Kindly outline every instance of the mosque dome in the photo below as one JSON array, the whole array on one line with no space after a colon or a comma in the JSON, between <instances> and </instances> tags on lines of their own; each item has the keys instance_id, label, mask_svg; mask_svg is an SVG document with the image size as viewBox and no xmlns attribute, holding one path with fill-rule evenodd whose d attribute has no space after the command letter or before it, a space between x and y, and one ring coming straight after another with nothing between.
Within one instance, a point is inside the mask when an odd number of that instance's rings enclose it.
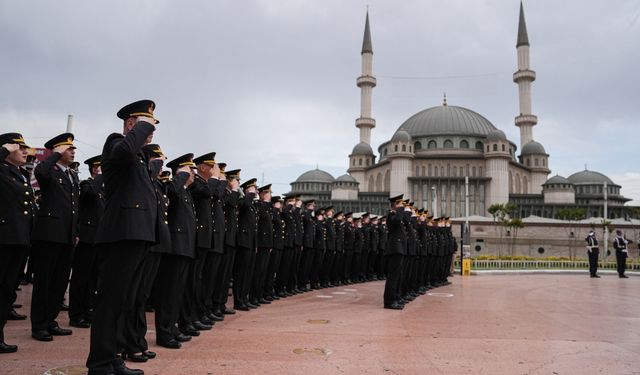
<instances>
[{"instance_id":1,"label":"mosque dome","mask_svg":"<svg viewBox=\"0 0 640 375\"><path fill-rule=\"evenodd\" d=\"M413 115L402 124L396 133L396 135L403 129L414 139L419 137L439 135L476 136L485 137L497 129L491 122L481 115L476 112L469 109L457 106L443 105L426 109Z\"/></svg>"},{"instance_id":2,"label":"mosque dome","mask_svg":"<svg viewBox=\"0 0 640 375\"><path fill-rule=\"evenodd\" d=\"M507 140L506 136L504 132L498 129L494 129L496 130L493 130L487 134L487 141L505 141Z\"/></svg>"},{"instance_id":3,"label":"mosque dome","mask_svg":"<svg viewBox=\"0 0 640 375\"><path fill-rule=\"evenodd\" d=\"M601 185L605 183L605 182L609 185L617 185L610 178L603 174L595 171L585 170L573 174L568 177L568 180L572 183L576 185Z\"/></svg>"},{"instance_id":4,"label":"mosque dome","mask_svg":"<svg viewBox=\"0 0 640 375\"><path fill-rule=\"evenodd\" d=\"M370 145L364 142L359 142L353 149L351 154L354 155L365 155L369 156L373 155L373 151Z\"/></svg>"},{"instance_id":5,"label":"mosque dome","mask_svg":"<svg viewBox=\"0 0 640 375\"><path fill-rule=\"evenodd\" d=\"M523 146L521 153L523 155L543 154L547 154L543 146L539 142L533 141L529 142Z\"/></svg>"},{"instance_id":6,"label":"mosque dome","mask_svg":"<svg viewBox=\"0 0 640 375\"><path fill-rule=\"evenodd\" d=\"M571 181L564 177L559 175L557 175L548 179L544 184L545 185L574 185Z\"/></svg>"},{"instance_id":7,"label":"mosque dome","mask_svg":"<svg viewBox=\"0 0 640 375\"><path fill-rule=\"evenodd\" d=\"M411 140L411 135L406 131L402 129L399 129L393 136L391 140L391 142L410 142Z\"/></svg>"},{"instance_id":8,"label":"mosque dome","mask_svg":"<svg viewBox=\"0 0 640 375\"><path fill-rule=\"evenodd\" d=\"M318 183L316 182L323 183L332 183L334 180L333 176L327 172L326 172L317 168L316 169L308 171L299 176L295 182L307 182L307 183L311 182Z\"/></svg>"},{"instance_id":9,"label":"mosque dome","mask_svg":"<svg viewBox=\"0 0 640 375\"><path fill-rule=\"evenodd\" d=\"M344 174L336 179L336 182L343 182L354 183L358 183L356 179L350 175L348 174Z\"/></svg>"}]
</instances>

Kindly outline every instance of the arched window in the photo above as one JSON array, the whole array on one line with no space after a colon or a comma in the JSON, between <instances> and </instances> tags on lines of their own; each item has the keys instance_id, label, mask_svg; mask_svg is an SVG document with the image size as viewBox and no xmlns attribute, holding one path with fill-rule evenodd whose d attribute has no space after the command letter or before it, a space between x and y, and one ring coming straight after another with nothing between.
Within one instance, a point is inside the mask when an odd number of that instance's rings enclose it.
<instances>
[{"instance_id":1,"label":"arched window","mask_svg":"<svg viewBox=\"0 0 640 375\"><path fill-rule=\"evenodd\" d=\"M389 149L385 148L384 151L383 150L385 156L387 156L388 150Z\"/></svg>"},{"instance_id":2,"label":"arched window","mask_svg":"<svg viewBox=\"0 0 640 375\"><path fill-rule=\"evenodd\" d=\"M505 151L506 151L505 145L503 143L502 148L503 153Z\"/></svg>"},{"instance_id":3,"label":"arched window","mask_svg":"<svg viewBox=\"0 0 640 375\"><path fill-rule=\"evenodd\" d=\"M474 167L476 166L472 167L472 177L476 177L476 167Z\"/></svg>"},{"instance_id":4,"label":"arched window","mask_svg":"<svg viewBox=\"0 0 640 375\"><path fill-rule=\"evenodd\" d=\"M354 165L355 167L356 163L356 159L353 159L352 161L352 165Z\"/></svg>"},{"instance_id":5,"label":"arched window","mask_svg":"<svg viewBox=\"0 0 640 375\"><path fill-rule=\"evenodd\" d=\"M414 150L419 151L417 150L421 150L422 147L421 142L418 141L414 143Z\"/></svg>"},{"instance_id":6,"label":"arched window","mask_svg":"<svg viewBox=\"0 0 640 375\"><path fill-rule=\"evenodd\" d=\"M527 158L526 161L526 165L529 166L530 166L530 158Z\"/></svg>"},{"instance_id":7,"label":"arched window","mask_svg":"<svg viewBox=\"0 0 640 375\"><path fill-rule=\"evenodd\" d=\"M444 141L444 147L445 149L452 148L453 148L453 142L450 140L448 139Z\"/></svg>"},{"instance_id":8,"label":"arched window","mask_svg":"<svg viewBox=\"0 0 640 375\"><path fill-rule=\"evenodd\" d=\"M494 144L493 147L493 151L498 151L497 144Z\"/></svg>"},{"instance_id":9,"label":"arched window","mask_svg":"<svg viewBox=\"0 0 640 375\"><path fill-rule=\"evenodd\" d=\"M432 174L432 166L430 163L428 166L428 176L430 177Z\"/></svg>"},{"instance_id":10,"label":"arched window","mask_svg":"<svg viewBox=\"0 0 640 375\"><path fill-rule=\"evenodd\" d=\"M437 144L436 141L432 140L428 142L428 149L435 149L437 148Z\"/></svg>"},{"instance_id":11,"label":"arched window","mask_svg":"<svg viewBox=\"0 0 640 375\"><path fill-rule=\"evenodd\" d=\"M460 143L460 148L467 149L469 148L469 145L468 141L464 140L463 139Z\"/></svg>"},{"instance_id":12,"label":"arched window","mask_svg":"<svg viewBox=\"0 0 640 375\"><path fill-rule=\"evenodd\" d=\"M542 161L542 165L546 167L546 161L543 157Z\"/></svg>"},{"instance_id":13,"label":"arched window","mask_svg":"<svg viewBox=\"0 0 640 375\"><path fill-rule=\"evenodd\" d=\"M395 145L394 147L394 151L397 152L398 150L398 145Z\"/></svg>"},{"instance_id":14,"label":"arched window","mask_svg":"<svg viewBox=\"0 0 640 375\"><path fill-rule=\"evenodd\" d=\"M436 166L434 169L434 176L437 177L438 177L438 172L439 168Z\"/></svg>"},{"instance_id":15,"label":"arched window","mask_svg":"<svg viewBox=\"0 0 640 375\"><path fill-rule=\"evenodd\" d=\"M425 166L422 166L422 176L426 176L426 170Z\"/></svg>"},{"instance_id":16,"label":"arched window","mask_svg":"<svg viewBox=\"0 0 640 375\"><path fill-rule=\"evenodd\" d=\"M405 152L406 152L406 145L402 145L402 151Z\"/></svg>"},{"instance_id":17,"label":"arched window","mask_svg":"<svg viewBox=\"0 0 640 375\"><path fill-rule=\"evenodd\" d=\"M486 147L486 151L489 152L490 151L490 147L488 144Z\"/></svg>"},{"instance_id":18,"label":"arched window","mask_svg":"<svg viewBox=\"0 0 640 375\"><path fill-rule=\"evenodd\" d=\"M412 152L412 146L409 146L409 152Z\"/></svg>"},{"instance_id":19,"label":"arched window","mask_svg":"<svg viewBox=\"0 0 640 375\"><path fill-rule=\"evenodd\" d=\"M415 176L419 176L419 172L420 168L419 166L416 166L416 169Z\"/></svg>"},{"instance_id":20,"label":"arched window","mask_svg":"<svg viewBox=\"0 0 640 375\"><path fill-rule=\"evenodd\" d=\"M534 159L534 164L536 167L539 166L539 159L537 158Z\"/></svg>"},{"instance_id":21,"label":"arched window","mask_svg":"<svg viewBox=\"0 0 640 375\"><path fill-rule=\"evenodd\" d=\"M457 174L458 170L456 166L454 166L453 169L453 177L457 177Z\"/></svg>"},{"instance_id":22,"label":"arched window","mask_svg":"<svg viewBox=\"0 0 640 375\"><path fill-rule=\"evenodd\" d=\"M482 150L483 148L483 143L481 141L477 141L475 145L475 148L479 150Z\"/></svg>"},{"instance_id":23,"label":"arched window","mask_svg":"<svg viewBox=\"0 0 640 375\"><path fill-rule=\"evenodd\" d=\"M441 177L444 177L445 176L445 172L444 167L441 167L440 169L440 173Z\"/></svg>"},{"instance_id":24,"label":"arched window","mask_svg":"<svg viewBox=\"0 0 640 375\"><path fill-rule=\"evenodd\" d=\"M482 167L479 167L478 174L481 178L482 176Z\"/></svg>"},{"instance_id":25,"label":"arched window","mask_svg":"<svg viewBox=\"0 0 640 375\"><path fill-rule=\"evenodd\" d=\"M362 158L360 158L359 161L359 166L362 166L363 164Z\"/></svg>"},{"instance_id":26,"label":"arched window","mask_svg":"<svg viewBox=\"0 0 640 375\"><path fill-rule=\"evenodd\" d=\"M366 161L366 166L369 166L370 164L370 159L367 158Z\"/></svg>"}]
</instances>

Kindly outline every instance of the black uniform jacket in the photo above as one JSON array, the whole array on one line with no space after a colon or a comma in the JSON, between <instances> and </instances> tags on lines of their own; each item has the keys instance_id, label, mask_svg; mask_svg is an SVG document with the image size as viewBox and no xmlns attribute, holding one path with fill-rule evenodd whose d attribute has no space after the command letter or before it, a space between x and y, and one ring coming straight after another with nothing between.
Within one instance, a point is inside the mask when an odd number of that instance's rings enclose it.
<instances>
[{"instance_id":1,"label":"black uniform jacket","mask_svg":"<svg viewBox=\"0 0 640 375\"><path fill-rule=\"evenodd\" d=\"M407 255L407 242L406 223L408 223L408 219L403 208L399 208L391 211L387 216L388 237L385 255L392 255L396 254Z\"/></svg>"},{"instance_id":2,"label":"black uniform jacket","mask_svg":"<svg viewBox=\"0 0 640 375\"><path fill-rule=\"evenodd\" d=\"M354 228L352 223L347 221L346 220L344 227L344 248L345 252L354 252L355 234L355 229L357 228Z\"/></svg>"},{"instance_id":3,"label":"black uniform jacket","mask_svg":"<svg viewBox=\"0 0 640 375\"><path fill-rule=\"evenodd\" d=\"M311 210L305 210L303 214L303 221L304 233L303 246L307 248L313 248L314 244L315 236L315 220L311 214Z\"/></svg>"},{"instance_id":4,"label":"black uniform jacket","mask_svg":"<svg viewBox=\"0 0 640 375\"><path fill-rule=\"evenodd\" d=\"M238 208L239 192L225 189L224 196L224 200L225 234L224 239L226 247L236 247L237 243L238 221Z\"/></svg>"},{"instance_id":5,"label":"black uniform jacket","mask_svg":"<svg viewBox=\"0 0 640 375\"><path fill-rule=\"evenodd\" d=\"M226 180L221 180L209 179L209 187L212 193L212 203L213 231L212 248L213 252L221 254L224 253L225 237L225 224L224 201L224 197L227 184Z\"/></svg>"},{"instance_id":6,"label":"black uniform jacket","mask_svg":"<svg viewBox=\"0 0 640 375\"><path fill-rule=\"evenodd\" d=\"M326 251L326 239L327 241L326 229L323 221L315 221L315 232L313 248L318 251Z\"/></svg>"},{"instance_id":7,"label":"black uniform jacket","mask_svg":"<svg viewBox=\"0 0 640 375\"><path fill-rule=\"evenodd\" d=\"M60 153L53 153L36 167L34 173L40 186L41 196L40 206L35 218L32 236L32 241L45 241L73 245L78 234L78 206L79 190L77 174L70 172L73 183L67 174L56 164L62 156Z\"/></svg>"},{"instance_id":8,"label":"black uniform jacket","mask_svg":"<svg viewBox=\"0 0 640 375\"><path fill-rule=\"evenodd\" d=\"M169 199L168 218L172 247L172 254L195 258L196 254L196 221L195 210L192 198L189 192L184 186L189 176L187 172L179 172L168 185L167 190Z\"/></svg>"},{"instance_id":9,"label":"black uniform jacket","mask_svg":"<svg viewBox=\"0 0 640 375\"><path fill-rule=\"evenodd\" d=\"M336 242L335 249L336 247L336 252L341 253L345 252L344 251L345 237L345 232L346 222L344 221L337 221L335 222L336 234Z\"/></svg>"},{"instance_id":10,"label":"black uniform jacket","mask_svg":"<svg viewBox=\"0 0 640 375\"><path fill-rule=\"evenodd\" d=\"M378 253L379 234L377 226L371 225L370 232L370 251L374 253Z\"/></svg>"},{"instance_id":11,"label":"black uniform jacket","mask_svg":"<svg viewBox=\"0 0 640 375\"><path fill-rule=\"evenodd\" d=\"M359 254L363 252L364 242L364 232L362 227L359 228L357 227L355 228L354 229L354 235L353 250L355 254Z\"/></svg>"},{"instance_id":12,"label":"black uniform jacket","mask_svg":"<svg viewBox=\"0 0 640 375\"><path fill-rule=\"evenodd\" d=\"M260 201L254 203L257 211L257 248L273 248L274 240L274 233L272 211L272 206L270 202Z\"/></svg>"},{"instance_id":13,"label":"black uniform jacket","mask_svg":"<svg viewBox=\"0 0 640 375\"><path fill-rule=\"evenodd\" d=\"M96 244L131 240L157 242L156 228L162 218L158 214L158 203L146 159L142 153L141 149L149 135L154 131L155 127L147 122L138 122L126 136L114 133L107 138L103 149L101 166L104 180L106 202L104 214L96 235Z\"/></svg>"},{"instance_id":14,"label":"black uniform jacket","mask_svg":"<svg viewBox=\"0 0 640 375\"><path fill-rule=\"evenodd\" d=\"M252 193L246 195L239 200L238 209L238 228L237 243L238 247L242 247L254 250L256 249L257 219L257 215L253 200L256 195Z\"/></svg>"},{"instance_id":15,"label":"black uniform jacket","mask_svg":"<svg viewBox=\"0 0 640 375\"><path fill-rule=\"evenodd\" d=\"M326 234L326 250L331 251L335 251L336 249L336 233L335 226L333 218L326 217L324 223Z\"/></svg>"},{"instance_id":16,"label":"black uniform jacket","mask_svg":"<svg viewBox=\"0 0 640 375\"><path fill-rule=\"evenodd\" d=\"M384 253L386 249L388 238L388 232L386 224L380 224L378 227L379 234L378 249L380 253L384 254Z\"/></svg>"},{"instance_id":17,"label":"black uniform jacket","mask_svg":"<svg viewBox=\"0 0 640 375\"><path fill-rule=\"evenodd\" d=\"M294 216L295 215L294 211L294 207L291 205L285 205L285 206L281 215L284 220L284 226L285 224L284 232L285 236L284 241L284 247L289 248L293 248L295 242L296 232L296 224Z\"/></svg>"},{"instance_id":18,"label":"black uniform jacket","mask_svg":"<svg viewBox=\"0 0 640 375\"><path fill-rule=\"evenodd\" d=\"M79 241L88 244L94 244L96 236L97 229L103 214L105 203L104 199L103 176L100 174L93 178L86 179L80 182L79 211Z\"/></svg>"},{"instance_id":19,"label":"black uniform jacket","mask_svg":"<svg viewBox=\"0 0 640 375\"><path fill-rule=\"evenodd\" d=\"M273 250L280 250L284 249L285 243L286 233L286 224L284 220L284 215L280 212L274 208L272 211L272 216L273 238Z\"/></svg>"},{"instance_id":20,"label":"black uniform jacket","mask_svg":"<svg viewBox=\"0 0 640 375\"><path fill-rule=\"evenodd\" d=\"M168 184L156 178L154 180L154 186L158 202L158 214L161 219L157 228L157 232L158 242L150 247L150 251L157 253L171 254L172 252L171 236L168 223L168 218L169 198L167 194L167 190Z\"/></svg>"},{"instance_id":21,"label":"black uniform jacket","mask_svg":"<svg viewBox=\"0 0 640 375\"><path fill-rule=\"evenodd\" d=\"M33 202L33 191L28 180L27 176L23 175L19 168L4 162L10 151L0 146L0 244L5 245L17 245L26 246L30 245L30 239L33 222L33 216L35 208Z\"/></svg>"},{"instance_id":22,"label":"black uniform jacket","mask_svg":"<svg viewBox=\"0 0 640 375\"><path fill-rule=\"evenodd\" d=\"M302 217L302 212L301 208L297 207L293 209L293 216L295 223L295 231L294 246L303 246L304 242L304 227Z\"/></svg>"}]
</instances>

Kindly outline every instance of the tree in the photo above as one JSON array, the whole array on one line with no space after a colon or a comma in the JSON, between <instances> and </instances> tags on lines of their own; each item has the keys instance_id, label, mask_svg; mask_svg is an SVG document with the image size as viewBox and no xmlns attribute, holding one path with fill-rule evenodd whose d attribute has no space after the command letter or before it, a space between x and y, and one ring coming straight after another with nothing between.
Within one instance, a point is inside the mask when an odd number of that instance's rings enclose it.
<instances>
[{"instance_id":1,"label":"tree","mask_svg":"<svg viewBox=\"0 0 640 375\"><path fill-rule=\"evenodd\" d=\"M517 229L524 227L522 220L518 218L511 219L518 210L518 206L513 203L508 203L506 204L493 204L488 208L488 212L492 215L495 225L496 232L498 236L498 256L502 257L502 249L504 233L504 229L506 228L510 230L513 229L513 234L510 245L510 255L513 255L515 241L517 238Z\"/></svg>"},{"instance_id":2,"label":"tree","mask_svg":"<svg viewBox=\"0 0 640 375\"><path fill-rule=\"evenodd\" d=\"M521 218L515 218L511 219L506 222L506 226L509 230L511 232L510 255L514 256L515 249L515 245L517 238L518 230L524 227L524 224Z\"/></svg>"},{"instance_id":3,"label":"tree","mask_svg":"<svg viewBox=\"0 0 640 375\"><path fill-rule=\"evenodd\" d=\"M559 219L567 221L569 223L564 227L566 231L570 241L569 252L569 256L571 260L575 260L576 256L576 245L578 238L578 221L584 219L586 214L586 208L576 207L572 208L566 208L558 210L556 216Z\"/></svg>"}]
</instances>

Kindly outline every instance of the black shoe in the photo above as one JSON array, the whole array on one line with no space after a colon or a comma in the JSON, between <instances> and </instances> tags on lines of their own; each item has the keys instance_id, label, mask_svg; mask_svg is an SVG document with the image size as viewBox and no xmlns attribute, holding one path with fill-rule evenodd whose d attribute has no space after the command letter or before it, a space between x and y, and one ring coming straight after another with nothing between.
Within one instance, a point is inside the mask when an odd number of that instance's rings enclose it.
<instances>
[{"instance_id":1,"label":"black shoe","mask_svg":"<svg viewBox=\"0 0 640 375\"><path fill-rule=\"evenodd\" d=\"M405 307L403 305L396 303L394 303L390 305L385 305L384 308L386 309L401 310Z\"/></svg>"},{"instance_id":2,"label":"black shoe","mask_svg":"<svg viewBox=\"0 0 640 375\"><path fill-rule=\"evenodd\" d=\"M594 278L600 278L600 276L598 275L592 275L589 277Z\"/></svg>"},{"instance_id":3,"label":"black shoe","mask_svg":"<svg viewBox=\"0 0 640 375\"><path fill-rule=\"evenodd\" d=\"M279 300L280 298L277 294L273 294L270 296L267 297L271 297L272 302L274 300ZM269 299L265 297L265 299L269 300Z\"/></svg>"},{"instance_id":4,"label":"black shoe","mask_svg":"<svg viewBox=\"0 0 640 375\"><path fill-rule=\"evenodd\" d=\"M13 303L12 306L13 310L14 309L22 308L24 306L21 304L17 303Z\"/></svg>"},{"instance_id":5,"label":"black shoe","mask_svg":"<svg viewBox=\"0 0 640 375\"><path fill-rule=\"evenodd\" d=\"M76 328L90 328L90 326L91 326L89 322L83 319L78 319L80 320L70 320L69 325Z\"/></svg>"},{"instance_id":6,"label":"black shoe","mask_svg":"<svg viewBox=\"0 0 640 375\"><path fill-rule=\"evenodd\" d=\"M32 338L36 339L36 340L45 342L52 341L53 337L48 331L44 330L39 330L41 331L32 331Z\"/></svg>"},{"instance_id":7,"label":"black shoe","mask_svg":"<svg viewBox=\"0 0 640 375\"><path fill-rule=\"evenodd\" d=\"M0 353L13 353L17 352L18 347L15 345L11 345L7 344L3 341L0 341Z\"/></svg>"},{"instance_id":8,"label":"black shoe","mask_svg":"<svg viewBox=\"0 0 640 375\"><path fill-rule=\"evenodd\" d=\"M231 315L236 314L236 311L234 309L230 308L229 308L225 306L224 310L222 311L224 315Z\"/></svg>"},{"instance_id":9,"label":"black shoe","mask_svg":"<svg viewBox=\"0 0 640 375\"><path fill-rule=\"evenodd\" d=\"M211 330L213 326L212 325L204 324L203 322L199 321L194 321L192 324L195 329L199 331L210 330Z\"/></svg>"},{"instance_id":10,"label":"black shoe","mask_svg":"<svg viewBox=\"0 0 640 375\"><path fill-rule=\"evenodd\" d=\"M235 305L234 308L235 310L242 311L248 311L250 310L248 306L245 304L241 304L243 305Z\"/></svg>"},{"instance_id":11,"label":"black shoe","mask_svg":"<svg viewBox=\"0 0 640 375\"><path fill-rule=\"evenodd\" d=\"M174 339L170 339L166 341L157 341L156 344L162 347L172 349L180 349L181 347L181 342L178 341L180 340ZM189 339L184 341L188 341L192 338L191 337L180 334L184 337L189 337L187 338Z\"/></svg>"},{"instance_id":12,"label":"black shoe","mask_svg":"<svg viewBox=\"0 0 640 375\"><path fill-rule=\"evenodd\" d=\"M216 312L209 314L209 319L213 322L219 322L224 320L224 315L220 312Z\"/></svg>"},{"instance_id":13,"label":"black shoe","mask_svg":"<svg viewBox=\"0 0 640 375\"><path fill-rule=\"evenodd\" d=\"M169 340L169 342L176 341L179 343L182 342L187 342L191 340L192 338L191 336L182 334L183 333L179 333L179 334L175 336L175 340L173 339Z\"/></svg>"},{"instance_id":14,"label":"black shoe","mask_svg":"<svg viewBox=\"0 0 640 375\"><path fill-rule=\"evenodd\" d=\"M261 304L258 299L252 299L254 300L250 300L247 304L247 305L253 305L257 307L259 307ZM252 308L250 306L248 307Z\"/></svg>"},{"instance_id":15,"label":"black shoe","mask_svg":"<svg viewBox=\"0 0 640 375\"><path fill-rule=\"evenodd\" d=\"M623 274L624 275L620 275L619 278L629 278L629 277Z\"/></svg>"},{"instance_id":16,"label":"black shoe","mask_svg":"<svg viewBox=\"0 0 640 375\"><path fill-rule=\"evenodd\" d=\"M7 317L8 320L24 320L28 317L27 316L19 313L13 309L11 309L8 314Z\"/></svg>"},{"instance_id":17,"label":"black shoe","mask_svg":"<svg viewBox=\"0 0 640 375\"><path fill-rule=\"evenodd\" d=\"M213 325L214 323L209 317L208 315L205 315L200 318L200 322L207 325Z\"/></svg>"},{"instance_id":18,"label":"black shoe","mask_svg":"<svg viewBox=\"0 0 640 375\"><path fill-rule=\"evenodd\" d=\"M269 295L263 298L263 299L259 301L262 304L268 304L276 299L273 296ZM279 297L278 298L279 300ZM264 301L266 302L263 302Z\"/></svg>"},{"instance_id":19,"label":"black shoe","mask_svg":"<svg viewBox=\"0 0 640 375\"><path fill-rule=\"evenodd\" d=\"M264 299L260 299L259 302L258 300L259 304L271 304L271 301L268 300L263 298Z\"/></svg>"},{"instance_id":20,"label":"black shoe","mask_svg":"<svg viewBox=\"0 0 640 375\"><path fill-rule=\"evenodd\" d=\"M67 336L72 335L72 330L62 328L58 326L56 326L48 328L48 331L51 335L56 336Z\"/></svg>"},{"instance_id":21,"label":"black shoe","mask_svg":"<svg viewBox=\"0 0 640 375\"><path fill-rule=\"evenodd\" d=\"M69 307L68 304L64 303L62 303L61 306L61 311L69 311Z\"/></svg>"},{"instance_id":22,"label":"black shoe","mask_svg":"<svg viewBox=\"0 0 640 375\"><path fill-rule=\"evenodd\" d=\"M149 359L152 359L156 358L156 353L152 351L146 350L142 353Z\"/></svg>"},{"instance_id":23,"label":"black shoe","mask_svg":"<svg viewBox=\"0 0 640 375\"><path fill-rule=\"evenodd\" d=\"M257 309L258 307L259 306L251 303L246 303L246 307L249 309Z\"/></svg>"},{"instance_id":24,"label":"black shoe","mask_svg":"<svg viewBox=\"0 0 640 375\"><path fill-rule=\"evenodd\" d=\"M200 333L198 330L197 331L193 325L186 325L188 326L180 327L179 329L182 334L194 337L200 335Z\"/></svg>"},{"instance_id":25,"label":"black shoe","mask_svg":"<svg viewBox=\"0 0 640 375\"><path fill-rule=\"evenodd\" d=\"M114 368L114 374L117 375L143 375L144 371L140 369L131 369L127 368L123 363L121 366L118 366Z\"/></svg>"},{"instance_id":26,"label":"black shoe","mask_svg":"<svg viewBox=\"0 0 640 375\"><path fill-rule=\"evenodd\" d=\"M141 363L147 362L148 360L144 353L136 354L134 354L122 353L122 357L124 360L128 360L132 362Z\"/></svg>"}]
</instances>

